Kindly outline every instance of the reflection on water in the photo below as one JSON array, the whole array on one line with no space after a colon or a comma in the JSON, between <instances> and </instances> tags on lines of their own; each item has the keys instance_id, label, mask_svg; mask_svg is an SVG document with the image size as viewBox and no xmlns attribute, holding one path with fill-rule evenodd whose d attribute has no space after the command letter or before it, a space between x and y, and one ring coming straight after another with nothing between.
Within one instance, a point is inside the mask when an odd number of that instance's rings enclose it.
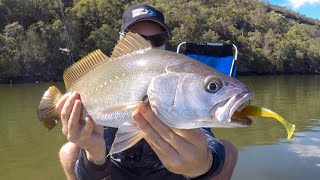
<instances>
[{"instance_id":1,"label":"reflection on water","mask_svg":"<svg viewBox=\"0 0 320 180\"><path fill-rule=\"evenodd\" d=\"M230 140L239 148L239 160L234 173L233 179L300 179L319 179L320 171L320 93L320 76L262 76L258 77L240 77L239 79L247 84L256 93L250 104L270 108L292 123L296 124L296 131L292 139L288 140L285 128L278 122L272 119L259 118L253 117L253 126L246 128L220 129L213 130L217 137ZM52 131L48 132L37 120L35 110L44 91L48 88L50 84L26 84L24 85L0 85L0 125L1 129L0 134L0 175L1 179L64 179L58 160L58 152L62 144L66 141L61 132L60 125Z\"/></svg>"},{"instance_id":2,"label":"reflection on water","mask_svg":"<svg viewBox=\"0 0 320 180\"><path fill-rule=\"evenodd\" d=\"M309 126L310 130L311 131L306 132L302 132L296 133L296 138L293 139L294 144L290 144L289 148L294 152L298 154L300 157L304 158L315 157L320 158L320 141L319 135L320 129L320 119L310 119L310 121L313 121L316 126ZM320 163L320 159L319 158L319 162L316 163ZM314 164L317 165L318 167L318 164Z\"/></svg>"}]
</instances>

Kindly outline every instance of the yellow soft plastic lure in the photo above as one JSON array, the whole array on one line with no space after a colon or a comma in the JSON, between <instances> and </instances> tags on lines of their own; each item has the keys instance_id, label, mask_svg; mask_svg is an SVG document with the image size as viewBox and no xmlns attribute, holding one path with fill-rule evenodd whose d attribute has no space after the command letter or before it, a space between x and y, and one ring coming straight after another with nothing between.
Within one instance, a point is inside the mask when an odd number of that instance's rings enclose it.
<instances>
[{"instance_id":1,"label":"yellow soft plastic lure","mask_svg":"<svg viewBox=\"0 0 320 180\"><path fill-rule=\"evenodd\" d=\"M242 109L240 113L247 116L255 116L262 117L273 118L277 120L284 125L287 131L288 136L286 137L289 139L291 138L295 130L295 125L287 121L282 117L276 113L269 109L264 107L260 107L249 105L248 105Z\"/></svg>"}]
</instances>

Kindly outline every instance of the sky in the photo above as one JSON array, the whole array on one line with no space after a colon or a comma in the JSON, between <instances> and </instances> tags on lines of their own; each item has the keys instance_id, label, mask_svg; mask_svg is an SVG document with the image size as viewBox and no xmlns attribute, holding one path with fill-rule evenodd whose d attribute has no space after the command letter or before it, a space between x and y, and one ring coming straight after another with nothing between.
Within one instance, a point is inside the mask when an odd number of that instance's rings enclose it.
<instances>
[{"instance_id":1,"label":"sky","mask_svg":"<svg viewBox=\"0 0 320 180\"><path fill-rule=\"evenodd\" d=\"M271 4L277 5L279 6L286 7L286 8L294 11L309 17L320 20L320 0L266 0Z\"/></svg>"}]
</instances>

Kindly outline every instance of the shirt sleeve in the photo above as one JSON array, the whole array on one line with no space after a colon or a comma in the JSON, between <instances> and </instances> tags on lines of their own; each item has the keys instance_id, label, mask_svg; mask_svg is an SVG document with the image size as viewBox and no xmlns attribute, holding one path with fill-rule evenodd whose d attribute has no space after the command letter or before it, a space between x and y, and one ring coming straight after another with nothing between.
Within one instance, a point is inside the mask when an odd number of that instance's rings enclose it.
<instances>
[{"instance_id":1,"label":"shirt sleeve","mask_svg":"<svg viewBox=\"0 0 320 180\"><path fill-rule=\"evenodd\" d=\"M208 148L211 150L213 158L213 163L209 171L206 173L198 177L194 178L191 179L193 180L206 180L211 178L220 173L223 167L225 159L225 150L223 145L219 140L215 138L214 134L211 132L210 128L202 128L206 135L208 144Z\"/></svg>"},{"instance_id":2,"label":"shirt sleeve","mask_svg":"<svg viewBox=\"0 0 320 180\"><path fill-rule=\"evenodd\" d=\"M79 158L77 162L75 167L75 171L76 175L79 180L94 180L109 179L111 176L111 169L112 163L109 157L107 158L106 162L102 165L97 165L91 162L87 159L85 151L81 149L79 154Z\"/></svg>"}]
</instances>

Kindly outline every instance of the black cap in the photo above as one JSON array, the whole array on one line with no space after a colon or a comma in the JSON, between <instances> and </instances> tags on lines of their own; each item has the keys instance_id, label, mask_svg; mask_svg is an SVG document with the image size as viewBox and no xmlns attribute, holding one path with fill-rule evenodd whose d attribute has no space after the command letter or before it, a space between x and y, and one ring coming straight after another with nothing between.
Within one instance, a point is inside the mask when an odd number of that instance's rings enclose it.
<instances>
[{"instance_id":1,"label":"black cap","mask_svg":"<svg viewBox=\"0 0 320 180\"><path fill-rule=\"evenodd\" d=\"M138 4L133 6L132 6L125 10L122 17L122 21L121 32L123 32L129 28L132 25L138 22L143 21L152 21L159 24L168 34L169 35L170 35L170 31L169 27L165 24L164 20L164 16L162 12L153 7L150 6L146 4Z\"/></svg>"}]
</instances>

